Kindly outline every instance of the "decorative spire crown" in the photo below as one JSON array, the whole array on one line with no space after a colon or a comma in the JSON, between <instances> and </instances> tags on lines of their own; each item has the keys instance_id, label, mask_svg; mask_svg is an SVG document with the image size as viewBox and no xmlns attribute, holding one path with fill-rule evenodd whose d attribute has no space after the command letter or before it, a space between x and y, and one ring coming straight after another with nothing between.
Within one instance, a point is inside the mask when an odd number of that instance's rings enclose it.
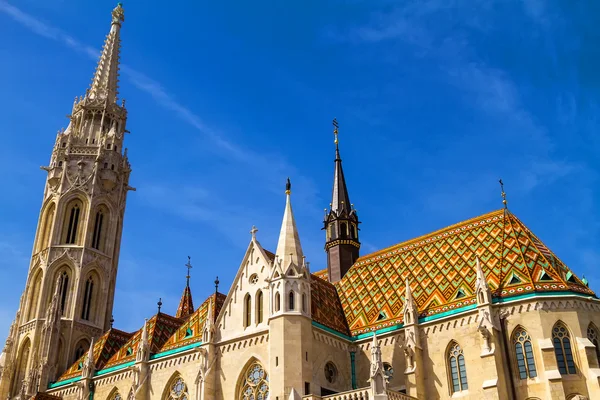
<instances>
[{"instance_id":1,"label":"decorative spire crown","mask_svg":"<svg viewBox=\"0 0 600 400\"><path fill-rule=\"evenodd\" d=\"M291 201L291 183L288 177L286 185L286 204L282 223L276 252L276 256L283 264L283 268L287 268L292 261L297 266L302 265L303 254L292 208Z\"/></svg>"}]
</instances>

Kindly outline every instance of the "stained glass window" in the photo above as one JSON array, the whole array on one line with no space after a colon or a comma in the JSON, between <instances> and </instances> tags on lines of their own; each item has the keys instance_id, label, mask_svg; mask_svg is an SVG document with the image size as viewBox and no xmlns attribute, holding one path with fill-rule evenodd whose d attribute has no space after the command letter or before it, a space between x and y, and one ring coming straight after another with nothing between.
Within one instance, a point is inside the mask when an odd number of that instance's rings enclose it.
<instances>
[{"instance_id":1,"label":"stained glass window","mask_svg":"<svg viewBox=\"0 0 600 400\"><path fill-rule=\"evenodd\" d=\"M122 398L119 392L118 391L114 393L111 399L112 400L122 400Z\"/></svg>"},{"instance_id":2,"label":"stained glass window","mask_svg":"<svg viewBox=\"0 0 600 400\"><path fill-rule=\"evenodd\" d=\"M254 361L246 371L244 375L244 384L238 399L242 400L267 400L269 393L269 384L268 377L266 372L260 363Z\"/></svg>"},{"instance_id":3,"label":"stained glass window","mask_svg":"<svg viewBox=\"0 0 600 400\"><path fill-rule=\"evenodd\" d=\"M452 392L457 392L467 390L468 386L466 372L465 360L462 348L455 342L450 348L448 356L448 360L450 367L451 382L452 388Z\"/></svg>"},{"instance_id":4,"label":"stained glass window","mask_svg":"<svg viewBox=\"0 0 600 400\"><path fill-rule=\"evenodd\" d=\"M520 379L533 378L537 376L531 341L529 334L523 329L519 329L514 335L513 341L516 357L518 370Z\"/></svg>"},{"instance_id":5,"label":"stained glass window","mask_svg":"<svg viewBox=\"0 0 600 400\"><path fill-rule=\"evenodd\" d=\"M571 346L570 335L565 325L559 322L554 327L552 332L554 349L559 371L562 374L576 374L576 369Z\"/></svg>"},{"instance_id":6,"label":"stained glass window","mask_svg":"<svg viewBox=\"0 0 600 400\"><path fill-rule=\"evenodd\" d=\"M170 390L168 397L168 400L188 400L188 390L187 386L180 376L171 383Z\"/></svg>"},{"instance_id":7,"label":"stained glass window","mask_svg":"<svg viewBox=\"0 0 600 400\"><path fill-rule=\"evenodd\" d=\"M598 331L594 325L590 323L587 330L587 336L590 341L595 345L595 350L598 361L599 364L600 362L600 351L599 338Z\"/></svg>"}]
</instances>

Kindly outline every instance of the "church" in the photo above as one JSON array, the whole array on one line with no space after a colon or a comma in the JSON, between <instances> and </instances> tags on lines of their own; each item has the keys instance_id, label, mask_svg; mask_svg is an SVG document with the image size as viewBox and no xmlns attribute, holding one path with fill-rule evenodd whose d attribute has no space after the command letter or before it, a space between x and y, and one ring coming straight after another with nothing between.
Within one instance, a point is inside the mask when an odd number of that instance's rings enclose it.
<instances>
[{"instance_id":1,"label":"church","mask_svg":"<svg viewBox=\"0 0 600 400\"><path fill-rule=\"evenodd\" d=\"M67 129L58 133L46 171L47 177L26 285L0 359L0 399L129 400L336 400L485 399L546 400L600 399L600 302L584 278L576 276L506 205L502 208L370 254L360 254L359 217L351 202L336 134L332 200L323 222L326 269L313 271L303 252L292 206L294 196L291 181L282 186L282 220L278 242L264 248L254 228L232 285L221 292L217 280L212 295L194 301L188 281L175 316L162 311L140 323L137 332L125 332L112 325L113 302L124 219L131 169L124 143L127 118L126 102L118 100L119 59L124 10L120 3L112 12L112 21L92 82L84 96L75 98Z\"/></svg>"}]
</instances>

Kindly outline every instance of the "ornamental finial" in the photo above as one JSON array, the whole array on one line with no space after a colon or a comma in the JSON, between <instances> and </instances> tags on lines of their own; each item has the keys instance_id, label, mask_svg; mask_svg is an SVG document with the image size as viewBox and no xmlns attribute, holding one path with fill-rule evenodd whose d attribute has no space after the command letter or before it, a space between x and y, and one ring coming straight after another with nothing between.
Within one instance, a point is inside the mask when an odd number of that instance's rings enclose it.
<instances>
[{"instance_id":1,"label":"ornamental finial","mask_svg":"<svg viewBox=\"0 0 600 400\"><path fill-rule=\"evenodd\" d=\"M217 276L214 282L215 286L215 294L218 293L218 287L220 282L218 276Z\"/></svg>"},{"instance_id":2,"label":"ornamental finial","mask_svg":"<svg viewBox=\"0 0 600 400\"><path fill-rule=\"evenodd\" d=\"M115 24L121 25L122 22L124 22L124 10L121 2L119 2L112 12L112 23Z\"/></svg>"},{"instance_id":3,"label":"ornamental finial","mask_svg":"<svg viewBox=\"0 0 600 400\"><path fill-rule=\"evenodd\" d=\"M339 126L338 122L336 118L334 118L332 122L332 124L334 128L334 142L336 146L336 150L338 147L338 130Z\"/></svg>"},{"instance_id":4,"label":"ornamental finial","mask_svg":"<svg viewBox=\"0 0 600 400\"><path fill-rule=\"evenodd\" d=\"M500 178L499 183L501 187L501 195L503 199L504 210L505 209L507 209L507 203L506 194L504 190L504 185L502 179L501 180Z\"/></svg>"},{"instance_id":5,"label":"ornamental finial","mask_svg":"<svg viewBox=\"0 0 600 400\"><path fill-rule=\"evenodd\" d=\"M160 313L161 312L162 304L163 306L162 299L163 298L159 298L159 301L157 303L158 309L158 313Z\"/></svg>"},{"instance_id":6,"label":"ornamental finial","mask_svg":"<svg viewBox=\"0 0 600 400\"><path fill-rule=\"evenodd\" d=\"M189 287L190 275L190 271L192 267L191 262L191 258L192 257L188 256L188 261L185 265L187 268L187 277L186 275L187 283L187 287Z\"/></svg>"},{"instance_id":7,"label":"ornamental finial","mask_svg":"<svg viewBox=\"0 0 600 400\"><path fill-rule=\"evenodd\" d=\"M287 178L285 194L287 195L291 194L291 183L289 177Z\"/></svg>"}]
</instances>

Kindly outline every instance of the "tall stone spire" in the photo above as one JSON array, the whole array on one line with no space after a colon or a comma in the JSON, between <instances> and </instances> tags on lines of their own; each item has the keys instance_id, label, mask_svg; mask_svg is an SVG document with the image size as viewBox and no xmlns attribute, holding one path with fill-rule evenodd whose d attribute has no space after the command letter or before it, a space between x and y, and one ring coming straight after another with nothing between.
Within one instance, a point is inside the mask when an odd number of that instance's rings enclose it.
<instances>
[{"instance_id":1,"label":"tall stone spire","mask_svg":"<svg viewBox=\"0 0 600 400\"><path fill-rule=\"evenodd\" d=\"M332 200L329 210L325 210L324 228L326 231L326 238L325 249L328 255L328 277L330 282L336 282L340 280L352 266L359 256L360 243L358 237L358 225L360 224L356 211L350 201L342 166L342 162L339 149L338 131L339 125L335 118L333 121L335 141L335 153L334 176Z\"/></svg>"},{"instance_id":2,"label":"tall stone spire","mask_svg":"<svg viewBox=\"0 0 600 400\"><path fill-rule=\"evenodd\" d=\"M116 103L118 92L120 45L121 47L120 32L121 25L124 20L124 12L121 2L117 6L112 12L112 21L110 31L106 38L102 52L92 82L90 89L87 95L88 99L101 99L111 103Z\"/></svg>"},{"instance_id":3,"label":"tall stone spire","mask_svg":"<svg viewBox=\"0 0 600 400\"><path fill-rule=\"evenodd\" d=\"M288 177L286 185L286 204L276 252L276 260L281 263L281 268L285 271L291 263L297 266L301 266L303 263L303 253L292 209L291 200L291 184Z\"/></svg>"}]
</instances>

